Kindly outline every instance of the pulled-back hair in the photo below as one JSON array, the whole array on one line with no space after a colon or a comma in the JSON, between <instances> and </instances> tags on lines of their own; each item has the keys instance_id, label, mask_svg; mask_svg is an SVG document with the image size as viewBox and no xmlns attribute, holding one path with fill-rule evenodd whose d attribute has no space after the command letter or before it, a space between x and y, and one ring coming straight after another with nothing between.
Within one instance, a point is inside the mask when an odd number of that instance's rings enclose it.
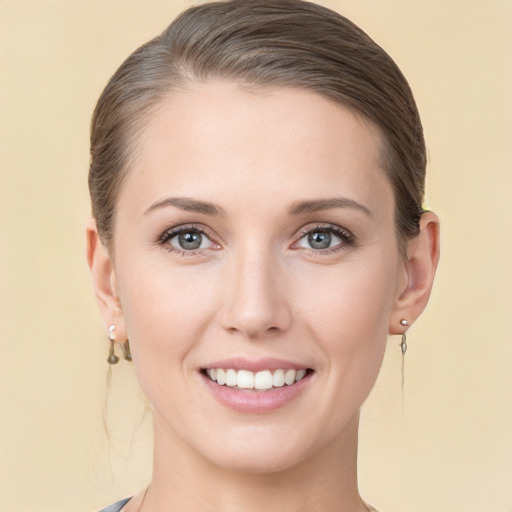
<instances>
[{"instance_id":1,"label":"pulled-back hair","mask_svg":"<svg viewBox=\"0 0 512 512\"><path fill-rule=\"evenodd\" d=\"M394 192L396 233L400 244L417 234L424 193L426 154L420 117L408 83L397 66L384 50L348 19L322 6L299 0L231 0L200 5L186 10L160 35L142 46L127 58L112 77L98 100L91 123L91 155L89 182L93 213L104 245L110 246L115 218L115 207L122 184L129 170L138 135L149 121L152 113L169 93L193 83L219 78L232 81L244 86L267 87L291 87L312 91L350 108L376 124L382 133L385 145L382 165Z\"/></svg>"}]
</instances>

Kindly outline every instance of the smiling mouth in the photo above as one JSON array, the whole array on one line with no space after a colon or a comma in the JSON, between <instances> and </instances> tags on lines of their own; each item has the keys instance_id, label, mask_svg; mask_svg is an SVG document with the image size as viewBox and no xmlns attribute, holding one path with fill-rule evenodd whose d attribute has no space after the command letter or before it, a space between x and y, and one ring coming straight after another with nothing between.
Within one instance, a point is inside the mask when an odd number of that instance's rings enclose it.
<instances>
[{"instance_id":1,"label":"smiling mouth","mask_svg":"<svg viewBox=\"0 0 512 512\"><path fill-rule=\"evenodd\" d=\"M247 370L241 370L217 368L202 369L202 373L207 376L210 380L221 386L226 386L234 389L263 391L292 385L300 381L313 372L311 369L278 369L273 371L269 370L254 372Z\"/></svg>"}]
</instances>

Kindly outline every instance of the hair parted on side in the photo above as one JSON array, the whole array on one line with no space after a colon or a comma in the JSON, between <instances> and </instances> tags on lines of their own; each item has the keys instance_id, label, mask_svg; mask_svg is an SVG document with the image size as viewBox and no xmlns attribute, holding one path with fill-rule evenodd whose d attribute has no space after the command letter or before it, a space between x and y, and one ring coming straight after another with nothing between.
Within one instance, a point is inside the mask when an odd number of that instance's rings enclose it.
<instances>
[{"instance_id":1,"label":"hair parted on side","mask_svg":"<svg viewBox=\"0 0 512 512\"><path fill-rule=\"evenodd\" d=\"M380 130L386 145L383 157L383 168L393 189L396 203L395 218L397 236L400 244L417 234L423 203L426 162L426 152L421 121L410 87L398 67L384 50L350 20L322 6L300 0L231 0L204 4L186 10L160 35L142 46L127 58L111 78L97 102L91 124L91 137L89 183L93 212L101 239L108 248L111 244L117 198L133 158L138 136L147 124L153 111L164 98L174 90L211 79L227 79L244 86L267 87L293 87L312 91L350 108L376 124Z\"/></svg>"}]
</instances>

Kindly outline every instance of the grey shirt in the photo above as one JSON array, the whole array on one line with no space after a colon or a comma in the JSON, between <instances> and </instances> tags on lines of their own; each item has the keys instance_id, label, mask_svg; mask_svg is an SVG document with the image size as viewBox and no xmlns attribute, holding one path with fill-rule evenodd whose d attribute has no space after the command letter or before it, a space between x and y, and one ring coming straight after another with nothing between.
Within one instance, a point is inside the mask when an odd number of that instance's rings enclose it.
<instances>
[{"instance_id":1,"label":"grey shirt","mask_svg":"<svg viewBox=\"0 0 512 512\"><path fill-rule=\"evenodd\" d=\"M105 508L98 512L118 512L130 501L131 497L129 497L121 500Z\"/></svg>"}]
</instances>

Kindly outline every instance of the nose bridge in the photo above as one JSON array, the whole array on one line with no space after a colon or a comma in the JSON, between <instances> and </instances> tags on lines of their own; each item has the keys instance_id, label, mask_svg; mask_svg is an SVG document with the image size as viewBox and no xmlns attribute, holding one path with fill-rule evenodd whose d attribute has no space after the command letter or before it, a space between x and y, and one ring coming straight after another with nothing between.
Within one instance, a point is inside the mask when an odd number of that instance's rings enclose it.
<instances>
[{"instance_id":1,"label":"nose bridge","mask_svg":"<svg viewBox=\"0 0 512 512\"><path fill-rule=\"evenodd\" d=\"M272 332L286 330L289 324L290 317L284 292L284 284L279 276L280 265L277 256L267 244L259 243L255 240L236 250L230 262L228 293L226 298L223 319L224 327L231 331L240 332L251 338L256 338Z\"/></svg>"}]
</instances>

